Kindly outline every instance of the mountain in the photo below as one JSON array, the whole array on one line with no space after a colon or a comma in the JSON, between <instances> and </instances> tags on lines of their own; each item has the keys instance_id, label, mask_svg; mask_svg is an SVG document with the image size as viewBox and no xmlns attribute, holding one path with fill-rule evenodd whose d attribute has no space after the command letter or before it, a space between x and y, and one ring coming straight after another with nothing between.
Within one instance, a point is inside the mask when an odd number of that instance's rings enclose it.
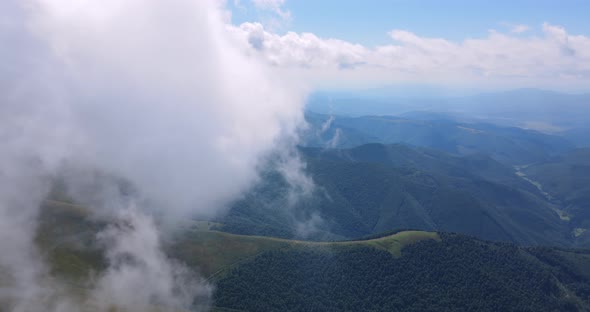
<instances>
[{"instance_id":1,"label":"mountain","mask_svg":"<svg viewBox=\"0 0 590 312\"><path fill-rule=\"evenodd\" d=\"M570 94L529 88L467 95L463 95L441 92L430 94L414 92L408 94L400 92L387 93L382 90L377 95L370 92L342 93L321 93L311 97L307 109L319 113L349 116L378 115L398 115L414 111L446 112L448 114L458 114L464 117L475 118L500 125L509 126L527 127L539 130L547 130L551 131L566 130L579 127L585 127L590 119L590 94Z\"/></svg>"},{"instance_id":2,"label":"mountain","mask_svg":"<svg viewBox=\"0 0 590 312\"><path fill-rule=\"evenodd\" d=\"M503 163L514 165L519 165L548 160L553 156L572 149L574 145L561 137L514 127L502 127L487 123L472 123L458 122L439 114L426 116L422 114L416 119L389 116L373 116L353 117L331 116L312 113L307 113L306 118L310 128L304 133L304 139L302 145L314 147L335 148L352 147L368 143L381 143L385 144L404 143L416 146L433 148L457 155L486 154ZM414 118L419 116L412 114Z\"/></svg>"},{"instance_id":3,"label":"mountain","mask_svg":"<svg viewBox=\"0 0 590 312\"><path fill-rule=\"evenodd\" d=\"M312 194L300 197L296 203L289 203L289 185L279 174L267 171L259 185L232 206L225 218L219 220L223 225L219 228L232 233L292 237L303 237L322 240L354 238L394 229L410 229L458 232L489 240L504 241L530 245L540 244L570 246L576 242L569 223L561 218L556 207L545 199L542 193L530 183L515 174L514 169L483 155L457 156L434 150L400 145L369 144L350 149L340 149L300 148L307 166L306 171L316 184ZM299 233L300 228L307 229L306 233Z\"/></svg>"},{"instance_id":4,"label":"mountain","mask_svg":"<svg viewBox=\"0 0 590 312\"><path fill-rule=\"evenodd\" d=\"M187 220L163 237L162 245L167 256L196 270L215 286L213 311L555 311L590 311L590 251L573 247L590 248L590 214L587 206L590 181L590 149L572 149L568 142L557 137L523 129L460 122L443 115L411 114L413 119L373 116L350 118L308 114L316 146L298 147L305 173L315 184L310 191L291 185L279 163L264 169L259 183L229 206L227 214L211 220ZM63 281L64 291L74 292L76 298L84 298L91 280L108 266L103 247L95 236L108 225L108 220L94 218L88 210L63 196L58 185L42 208L36 242L48 263L51 277ZM392 144L370 143L397 139L395 130L405 134L409 142ZM326 146L349 146L349 148L326 148Z\"/></svg>"},{"instance_id":5,"label":"mountain","mask_svg":"<svg viewBox=\"0 0 590 312\"><path fill-rule=\"evenodd\" d=\"M585 126L590 118L590 94L570 94L529 88L482 94L466 97L458 98L451 102L447 110L487 118L523 125L534 123L542 123L564 129L568 129L580 126Z\"/></svg>"},{"instance_id":6,"label":"mountain","mask_svg":"<svg viewBox=\"0 0 590 312\"><path fill-rule=\"evenodd\" d=\"M230 234L207 229L210 225L196 222L179 229L163 242L167 255L201 272L214 286L213 311L438 311L589 311L590 305L590 252L586 250L539 247L520 247L512 244L488 242L459 234L410 231L387 233L362 240L331 242L313 242ZM44 257L48 258L52 276L65 282L66 289L83 297L87 289L87 281L105 269L104 251L101 245L94 242L95 234L107 224L98 223L83 207L52 200L43 207L37 241Z\"/></svg>"}]
</instances>

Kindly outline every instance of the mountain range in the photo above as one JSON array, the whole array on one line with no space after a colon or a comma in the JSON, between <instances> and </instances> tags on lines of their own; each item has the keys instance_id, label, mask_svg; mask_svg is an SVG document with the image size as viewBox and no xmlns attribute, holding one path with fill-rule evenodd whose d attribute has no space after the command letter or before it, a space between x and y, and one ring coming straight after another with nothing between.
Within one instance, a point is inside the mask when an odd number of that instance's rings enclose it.
<instances>
[{"instance_id":1,"label":"mountain range","mask_svg":"<svg viewBox=\"0 0 590 312\"><path fill-rule=\"evenodd\" d=\"M286 195L289 185L278 174L269 172L252 192L234 204L224 219L220 220L222 230L243 234L269 235L285 237L297 236L297 225L314 216L323 223L310 237L317 239L354 238L394 229L410 229L458 232L489 240L505 241L528 245L548 245L575 246L584 240L586 234L574 235L575 224L563 216L560 205L547 199L542 191L518 174L516 168L501 163L488 156L480 155L458 156L431 149L414 147L400 144L388 145L373 143L349 149L300 148L307 166L306 171L316 185L314 192L287 209Z\"/></svg>"},{"instance_id":2,"label":"mountain range","mask_svg":"<svg viewBox=\"0 0 590 312\"><path fill-rule=\"evenodd\" d=\"M541 131L516 126L516 121L499 120L501 110L509 111L510 105L498 104L488 118L456 112L408 111L396 115L347 116L306 112L307 125L296 152L302 165L301 174L311 182L308 189L299 188L290 181L279 156L261 169L259 182L229 205L224 214L208 219L186 219L162 240L166 256L197 271L215 286L211 309L215 311L590 311L590 196L590 150L567 134L585 129L574 123L568 131ZM50 274L83 299L90 281L109 266L103 245L97 242L96 235L110 225L108 220L97 218L80 203L73 202L61 188L57 180L53 191L42 207L35 242L50 265ZM131 195L135 189L121 177L111 177L113 182ZM488 101L498 102L501 96L489 95ZM533 91L523 90L524 103Z\"/></svg>"}]
</instances>

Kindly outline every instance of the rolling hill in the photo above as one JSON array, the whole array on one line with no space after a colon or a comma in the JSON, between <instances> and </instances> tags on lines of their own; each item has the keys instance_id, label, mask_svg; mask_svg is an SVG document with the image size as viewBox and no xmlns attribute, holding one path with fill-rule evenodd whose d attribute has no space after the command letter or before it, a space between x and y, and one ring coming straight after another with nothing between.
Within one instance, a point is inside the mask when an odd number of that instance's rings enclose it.
<instances>
[{"instance_id":1,"label":"rolling hill","mask_svg":"<svg viewBox=\"0 0 590 312\"><path fill-rule=\"evenodd\" d=\"M363 240L332 242L316 242L238 235L204 229L202 223L194 223L164 241L168 255L202 272L216 286L212 311L425 311L588 311L590 304L590 252L585 250L564 249L541 247L519 247L512 244L487 242L459 234L408 231L391 234L385 234ZM93 221L82 207L54 201L43 207L38 242L44 255L50 259L53 277L67 281L83 297L85 281L93 274L99 274L104 267L101 247L93 244L93 236L103 225Z\"/></svg>"},{"instance_id":2,"label":"rolling hill","mask_svg":"<svg viewBox=\"0 0 590 312\"><path fill-rule=\"evenodd\" d=\"M169 255L182 260L193 267L198 267L200 272L209 278L221 274L230 267L264 252L274 250L305 248L326 248L335 250L359 247L370 247L385 251L396 257L401 256L401 248L422 240L441 240L437 233L421 231L405 231L388 233L354 240L323 242L288 239L264 236L255 236L239 235L213 230L206 224L211 222L190 221L178 227L164 242ZM101 254L103 247L95 243L95 236L108 224L92 217L89 211L83 207L66 202L54 200L47 200L42 208L36 242L53 264L53 273L73 281L80 281L88 277L91 270L102 270L105 266L105 260Z\"/></svg>"}]
</instances>

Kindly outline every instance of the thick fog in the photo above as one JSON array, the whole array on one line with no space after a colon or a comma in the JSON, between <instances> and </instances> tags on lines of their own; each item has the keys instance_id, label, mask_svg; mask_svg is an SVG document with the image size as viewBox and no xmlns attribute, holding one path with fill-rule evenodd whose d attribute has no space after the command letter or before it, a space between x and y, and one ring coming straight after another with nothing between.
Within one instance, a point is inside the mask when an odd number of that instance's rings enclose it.
<instances>
[{"instance_id":1,"label":"thick fog","mask_svg":"<svg viewBox=\"0 0 590 312\"><path fill-rule=\"evenodd\" d=\"M97 279L86 307L107 310L113 305L132 311L142 311L153 305L182 309L191 304L191 296L206 297L211 288L179 264L170 262L160 249L159 233L151 212L180 218L195 214L212 216L256 182L257 173L267 156L294 139L297 128L302 121L303 87L277 74L271 68L241 49L226 29L226 15L218 0L105 0L101 1L31 0L5 0L0 3L0 135L3 145L0 155L0 254L1 279L0 300L12 311L78 311L82 308L61 293L61 286L52 282L33 242L39 208L56 176L64 178L71 196L97 211L106 211L120 226L110 227L97 238L106 246L110 267ZM107 188L93 172L124 179L137 191L131 199ZM300 170L295 158L284 161L295 171ZM303 181L299 173L288 173Z\"/></svg>"}]
</instances>

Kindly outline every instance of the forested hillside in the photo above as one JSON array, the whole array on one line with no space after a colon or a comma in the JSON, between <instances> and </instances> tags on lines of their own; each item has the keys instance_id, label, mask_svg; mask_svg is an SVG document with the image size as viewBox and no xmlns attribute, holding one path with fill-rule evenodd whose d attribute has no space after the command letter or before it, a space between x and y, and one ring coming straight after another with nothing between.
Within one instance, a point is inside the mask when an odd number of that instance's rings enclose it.
<instances>
[{"instance_id":1,"label":"forested hillside","mask_svg":"<svg viewBox=\"0 0 590 312\"><path fill-rule=\"evenodd\" d=\"M405 247L401 257L397 258L385 251L364 247L338 251L313 248L266 252L246 263L240 265L218 280L215 305L242 311L579 311L588 309L590 254L552 249L524 249L508 244L496 244L478 241L461 235L444 234L441 241L423 241Z\"/></svg>"},{"instance_id":2,"label":"forested hillside","mask_svg":"<svg viewBox=\"0 0 590 312\"><path fill-rule=\"evenodd\" d=\"M336 149L302 148L301 152L307 165L305 170L315 183L314 193L292 204L287 201L288 185L279 173L267 172L258 186L241 200L234 204L226 217L221 220L223 230L237 233L289 237L298 236L297 226L314 217L322 223L307 232L306 238L321 239L353 238L394 229L410 229L452 231L471 235L485 239L514 242L524 244L543 244L569 246L575 242L569 223L561 218L555 205L547 201L540 191L530 183L515 174L514 168L502 164L485 155L457 156L434 150L400 145L369 144L350 149Z\"/></svg>"}]
</instances>

